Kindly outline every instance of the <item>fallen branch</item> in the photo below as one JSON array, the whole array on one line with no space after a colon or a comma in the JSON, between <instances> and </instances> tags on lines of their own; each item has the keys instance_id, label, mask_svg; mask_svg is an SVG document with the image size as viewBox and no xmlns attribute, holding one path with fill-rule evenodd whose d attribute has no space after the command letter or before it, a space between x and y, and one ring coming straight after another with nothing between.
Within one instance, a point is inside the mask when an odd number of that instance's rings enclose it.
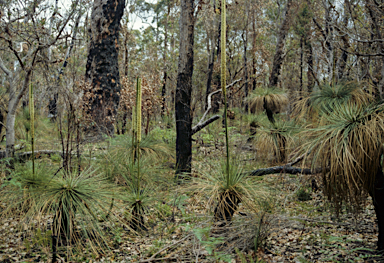
<instances>
[{"instance_id":1,"label":"fallen branch","mask_svg":"<svg viewBox=\"0 0 384 263\"><path fill-rule=\"evenodd\" d=\"M303 160L306 155L309 153L305 153L294 160L293 161L282 166L278 166L265 168L261 168L253 171L248 172L250 176L261 176L271 174L283 173L292 174L307 174L305 175L313 174L317 174L322 172L322 168L314 168L316 169L304 168L295 167L291 166L294 165L298 163Z\"/></svg>"},{"instance_id":2,"label":"fallen branch","mask_svg":"<svg viewBox=\"0 0 384 263\"><path fill-rule=\"evenodd\" d=\"M219 89L215 91L210 93L208 96L207 101L208 105L207 108L199 122L192 128L192 135L193 135L211 123L220 118L219 114L212 117L205 121L205 119L212 107L212 96L222 91L223 90ZM241 79L237 79L239 80L236 80L230 84L226 86L227 89L233 87L237 82L241 81Z\"/></svg>"},{"instance_id":3,"label":"fallen branch","mask_svg":"<svg viewBox=\"0 0 384 263\"><path fill-rule=\"evenodd\" d=\"M290 174L305 174L307 175L312 174L316 174L321 173L322 169L322 168L311 169L309 168L303 168L287 166L274 166L276 167L262 168L248 172L249 176L261 176L271 174L285 173Z\"/></svg>"}]
</instances>

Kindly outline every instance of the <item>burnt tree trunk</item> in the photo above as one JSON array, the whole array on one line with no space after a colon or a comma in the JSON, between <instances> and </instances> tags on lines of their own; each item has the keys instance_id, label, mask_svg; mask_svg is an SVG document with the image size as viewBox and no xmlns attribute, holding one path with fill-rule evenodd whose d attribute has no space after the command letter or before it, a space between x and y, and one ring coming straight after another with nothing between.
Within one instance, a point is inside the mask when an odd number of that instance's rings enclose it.
<instances>
[{"instance_id":1,"label":"burnt tree trunk","mask_svg":"<svg viewBox=\"0 0 384 263\"><path fill-rule=\"evenodd\" d=\"M379 234L378 235L377 249L380 251L384 251L384 175L382 169L382 167L380 166L376 175L375 183L373 189L369 192L372 198L376 214L378 225Z\"/></svg>"},{"instance_id":2,"label":"burnt tree trunk","mask_svg":"<svg viewBox=\"0 0 384 263\"><path fill-rule=\"evenodd\" d=\"M244 110L246 113L248 112L249 104L247 100L248 95L249 91L248 80L248 68L247 55L248 35L248 27L249 9L249 5L250 4L246 3L246 15L247 13L246 20L246 24L245 29L242 35L243 42L244 56L244 82L245 80L244 85Z\"/></svg>"},{"instance_id":3,"label":"burnt tree trunk","mask_svg":"<svg viewBox=\"0 0 384 263\"><path fill-rule=\"evenodd\" d=\"M307 77L307 88L308 94L311 94L314 86L315 84L314 78L313 61L313 55L312 46L310 40L306 39L305 42L305 46L307 50L307 62L308 66Z\"/></svg>"},{"instance_id":4,"label":"burnt tree trunk","mask_svg":"<svg viewBox=\"0 0 384 263\"><path fill-rule=\"evenodd\" d=\"M161 110L161 114L162 118L165 114L166 110L166 93L168 74L167 58L168 42L168 19L170 12L170 4L169 0L167 2L167 13L165 25L164 40L164 50L163 59L164 67L163 84L161 93L162 101Z\"/></svg>"},{"instance_id":5,"label":"burnt tree trunk","mask_svg":"<svg viewBox=\"0 0 384 263\"><path fill-rule=\"evenodd\" d=\"M114 131L113 121L119 101L119 93L121 89L118 62L118 49L120 25L120 21L123 15L125 4L125 0L95 0L92 11L90 31L90 46L87 61L85 79L92 84L92 95L89 101L89 113L94 122L91 129L100 133L112 135Z\"/></svg>"},{"instance_id":6,"label":"burnt tree trunk","mask_svg":"<svg viewBox=\"0 0 384 263\"><path fill-rule=\"evenodd\" d=\"M291 23L291 13L293 5L293 1L292 0L288 0L286 5L284 18L280 27L277 38L277 41L275 54L273 60L272 68L269 81L269 86L272 87L276 86L278 83L280 73L284 57L283 55L284 51L285 40L289 30Z\"/></svg>"},{"instance_id":7,"label":"burnt tree trunk","mask_svg":"<svg viewBox=\"0 0 384 263\"><path fill-rule=\"evenodd\" d=\"M181 0L180 31L180 41L178 69L177 82L175 100L176 130L176 175L191 172L192 150L192 122L191 99L192 86L193 64L194 29L194 0Z\"/></svg>"},{"instance_id":8,"label":"burnt tree trunk","mask_svg":"<svg viewBox=\"0 0 384 263\"><path fill-rule=\"evenodd\" d=\"M304 56L304 37L301 37L300 40L300 91L300 100L302 95L303 89L303 80Z\"/></svg>"}]
</instances>

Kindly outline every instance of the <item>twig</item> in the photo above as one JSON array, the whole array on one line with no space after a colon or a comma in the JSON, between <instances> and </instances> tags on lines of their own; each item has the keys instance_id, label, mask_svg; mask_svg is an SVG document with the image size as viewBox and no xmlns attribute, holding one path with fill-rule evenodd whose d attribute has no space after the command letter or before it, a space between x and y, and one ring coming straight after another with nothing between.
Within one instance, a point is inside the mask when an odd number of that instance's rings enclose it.
<instances>
[{"instance_id":1,"label":"twig","mask_svg":"<svg viewBox=\"0 0 384 263\"><path fill-rule=\"evenodd\" d=\"M151 258L141 261L140 262L140 263L143 262L160 261L163 260L170 260L179 259L176 257L164 257L162 258Z\"/></svg>"},{"instance_id":2,"label":"twig","mask_svg":"<svg viewBox=\"0 0 384 263\"><path fill-rule=\"evenodd\" d=\"M179 243L180 243L188 238L192 236L192 234L191 234L179 240L172 244L171 244L160 250L154 254L148 259L145 260L141 260L140 263L155 261L165 259L170 259L168 258L155 258L157 255L166 250Z\"/></svg>"},{"instance_id":3,"label":"twig","mask_svg":"<svg viewBox=\"0 0 384 263\"><path fill-rule=\"evenodd\" d=\"M309 154L310 153L306 153L302 154L302 155L298 157L294 160L291 162L286 164L285 166L292 166L303 160L305 156Z\"/></svg>"}]
</instances>

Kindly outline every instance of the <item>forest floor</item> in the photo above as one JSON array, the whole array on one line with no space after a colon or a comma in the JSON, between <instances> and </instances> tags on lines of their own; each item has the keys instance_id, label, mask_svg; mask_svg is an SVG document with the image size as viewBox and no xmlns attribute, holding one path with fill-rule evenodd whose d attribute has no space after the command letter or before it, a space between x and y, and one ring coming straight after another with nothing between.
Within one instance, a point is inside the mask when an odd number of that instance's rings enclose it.
<instances>
[{"instance_id":1,"label":"forest floor","mask_svg":"<svg viewBox=\"0 0 384 263\"><path fill-rule=\"evenodd\" d=\"M319 185L320 180L312 176L277 174L257 178L272 187L273 202L265 205L264 210L252 214L243 207L236 213L232 224L224 228L215 227L212 222L212 213L207 211L192 197L174 191L158 203L155 209L146 214L147 230L135 235L122 225L109 232L111 251L95 254L89 249L72 255L71 260L65 260L65 249L59 253L60 262L237 262L241 263L252 262L384 262L384 258L375 254L377 235L376 217L370 200L364 205L362 213L356 216L345 209L337 218L332 212L332 208L320 190L312 192L311 181L315 178ZM51 235L49 231L43 232L38 224L33 235L25 235L20 218L14 216L0 222L0 262L51 262ZM211 148L207 154L201 146L196 152L200 157L195 158L193 167L198 167L198 162L213 151L220 151L224 149ZM171 180L174 172L170 169L166 176ZM6 207L6 203L0 203L0 210ZM46 218L45 222L51 222L53 218Z\"/></svg>"}]
</instances>

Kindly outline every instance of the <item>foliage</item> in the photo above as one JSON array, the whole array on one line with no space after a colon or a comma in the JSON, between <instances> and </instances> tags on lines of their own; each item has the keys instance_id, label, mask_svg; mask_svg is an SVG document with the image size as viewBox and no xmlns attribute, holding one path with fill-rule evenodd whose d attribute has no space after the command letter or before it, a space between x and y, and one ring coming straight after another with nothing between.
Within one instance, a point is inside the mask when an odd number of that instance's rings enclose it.
<instances>
[{"instance_id":1,"label":"foliage","mask_svg":"<svg viewBox=\"0 0 384 263\"><path fill-rule=\"evenodd\" d=\"M78 174L77 172L71 173L61 172L55 176L46 166L37 165L35 174L27 171L15 174L9 184L3 185L2 193L2 202L8 203L8 208L0 213L2 217L9 215L19 211L23 222L29 228L34 228L35 221L46 226L45 216L53 216L52 229L52 234L56 236L58 244L69 244L73 243L77 246L83 247L85 238L93 251L105 250L108 247L105 234L100 222L105 221L110 212L111 201L114 197L115 189L103 174L92 168L87 169Z\"/></svg>"},{"instance_id":2,"label":"foliage","mask_svg":"<svg viewBox=\"0 0 384 263\"><path fill-rule=\"evenodd\" d=\"M307 154L311 153L313 168L317 163L322 167L322 171L325 193L328 197L336 206L337 211L339 211L343 202L359 208L368 191L372 189L377 170L380 166L380 157L382 154L382 136L384 128L384 117L382 111L382 105L377 106L373 105L363 105L350 102L342 104L336 103L332 105L332 113L327 109L322 114L324 121L324 125L310 129L304 132L308 142L304 144L302 148Z\"/></svg>"},{"instance_id":3,"label":"foliage","mask_svg":"<svg viewBox=\"0 0 384 263\"><path fill-rule=\"evenodd\" d=\"M296 195L299 201L306 201L311 200L311 195L305 188L301 188L297 191Z\"/></svg>"},{"instance_id":4,"label":"foliage","mask_svg":"<svg viewBox=\"0 0 384 263\"><path fill-rule=\"evenodd\" d=\"M265 199L268 195L268 190L254 178L248 177L246 173L244 173L241 167L238 163L229 165L229 176L227 173L226 163L214 163L205 163L206 171L200 171L199 177L193 178L193 184L191 188L197 191L197 197L203 200L207 197L207 201L205 205L207 209L211 209L213 204L219 201L218 207L225 210L232 209L236 210L238 204L241 203L250 210L257 211L260 207L256 199L259 201ZM229 208L225 201L228 196L230 200L238 203L236 204L232 204ZM230 221L231 218L223 219Z\"/></svg>"},{"instance_id":5,"label":"foliage","mask_svg":"<svg viewBox=\"0 0 384 263\"><path fill-rule=\"evenodd\" d=\"M349 82L342 82L336 85L330 85L326 84L321 86L319 90L315 91L311 94L303 99L296 102L294 108L295 108L294 112L301 117L307 115L311 115L313 111L320 113L326 114L332 111L334 107L340 104L350 103L354 103L358 104L362 106L366 105L373 100L372 96L369 92L362 89L360 84L351 81Z\"/></svg>"},{"instance_id":6,"label":"foliage","mask_svg":"<svg viewBox=\"0 0 384 263\"><path fill-rule=\"evenodd\" d=\"M263 87L257 87L248 98L250 105L250 109L252 113L259 112L266 110L276 113L282 112L287 105L288 101L287 93L283 90L273 87L261 88Z\"/></svg>"},{"instance_id":7,"label":"foliage","mask_svg":"<svg viewBox=\"0 0 384 263\"><path fill-rule=\"evenodd\" d=\"M294 121L289 121L279 120L274 123L264 123L264 125L260 123L261 127L257 131L254 142L258 150L258 154L262 157L267 157L269 153L273 153L274 161L280 163L285 162L288 156L290 148L293 142L293 135L298 132L298 128Z\"/></svg>"}]
</instances>

